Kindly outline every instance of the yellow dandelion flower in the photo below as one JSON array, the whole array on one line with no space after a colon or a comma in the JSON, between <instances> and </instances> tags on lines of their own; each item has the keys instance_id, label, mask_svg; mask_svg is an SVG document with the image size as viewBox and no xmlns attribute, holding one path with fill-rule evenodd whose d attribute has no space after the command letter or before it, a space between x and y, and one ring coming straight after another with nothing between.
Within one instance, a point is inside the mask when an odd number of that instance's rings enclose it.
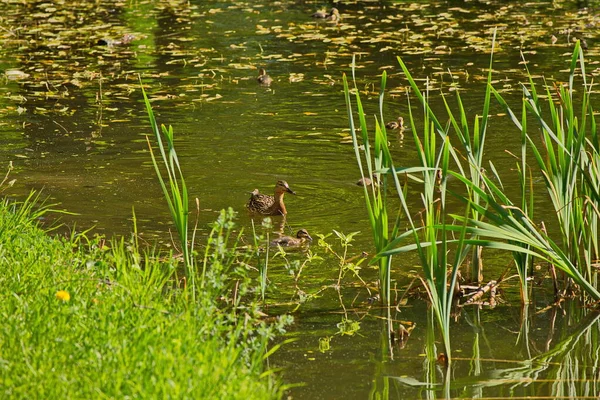
<instances>
[{"instance_id":1,"label":"yellow dandelion flower","mask_svg":"<svg viewBox=\"0 0 600 400\"><path fill-rule=\"evenodd\" d=\"M55 295L58 300L65 301L65 302L70 300L70 295L67 291L63 290L59 290Z\"/></svg>"}]
</instances>

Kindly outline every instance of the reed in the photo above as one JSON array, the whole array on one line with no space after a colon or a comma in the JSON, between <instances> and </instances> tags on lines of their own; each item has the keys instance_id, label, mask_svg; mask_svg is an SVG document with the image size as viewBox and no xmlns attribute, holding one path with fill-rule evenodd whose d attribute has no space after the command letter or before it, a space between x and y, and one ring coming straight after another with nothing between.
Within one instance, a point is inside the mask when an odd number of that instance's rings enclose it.
<instances>
[{"instance_id":1,"label":"reed","mask_svg":"<svg viewBox=\"0 0 600 400\"><path fill-rule=\"evenodd\" d=\"M451 360L450 325L459 268L464 260L469 249L466 245L466 224L459 228L460 232L458 239L448 235L449 230L447 226L452 221L447 211L447 179L449 175L449 163L451 150L448 136L444 137L440 148L437 144L438 135L425 112L423 132L418 133L414 121L414 117L411 110L409 116L415 142L417 146L420 166L409 170L414 173L420 173L423 178L421 197L423 208L420 227L409 209L406 188L407 184L402 187L401 181L408 169L392 169L391 172L403 210L411 228L406 232L395 236L376 257L384 257L416 250L421 264L425 285L443 340L444 349L449 361ZM452 249L454 257L450 256ZM423 140L418 136L423 135Z\"/></svg>"},{"instance_id":2,"label":"reed","mask_svg":"<svg viewBox=\"0 0 600 400\"><path fill-rule=\"evenodd\" d=\"M447 128L443 126L429 104L428 90L423 94L402 59L398 58L401 68L422 108L424 121L422 132L418 132L409 98L409 118L420 164L417 168L392 170L398 194L411 227L414 244L401 245L406 239L407 234L396 237L380 255L391 255L416 249L419 255L425 278L426 285L444 340L445 349L450 362L450 319L458 273L469 251L472 251L472 274L475 280L482 280L481 247L477 245L476 237L471 237L467 240L467 222L463 221L462 226L448 227L452 220L447 213L447 179L450 173L450 160L462 176L468 176L475 187L482 186L481 175L491 95L490 85L492 77L493 50L495 42L494 34L486 90L483 102L482 116L475 116L471 128L459 91L455 91L459 114L455 115L445 97L443 99L450 124ZM406 186L401 190L400 177L410 171L422 173L423 179L422 199L424 208L424 221L422 227L418 227L411 217L406 197ZM470 204L481 205L482 201L479 192L467 187L469 202L465 214L475 221L482 219L482 215L479 207L470 207ZM460 157L450 143L449 134L450 126L456 134L467 160L467 168L463 167ZM447 234L455 228L459 232L458 239ZM453 259L448 255L451 248L454 253ZM437 145L438 136L442 143Z\"/></svg>"},{"instance_id":3,"label":"reed","mask_svg":"<svg viewBox=\"0 0 600 400\"><path fill-rule=\"evenodd\" d=\"M354 88L350 90L346 75L342 75L349 123L357 162L362 178L368 177L372 181L367 185L363 186L366 205L376 250L380 252L387 247L390 238L397 235L399 224L399 218L391 229L387 208L387 197L389 182L386 172L394 168L389 148L387 136L383 122L383 101L387 78L385 70L382 76L379 98L380 114L379 119L375 116L375 128L374 139L372 143L369 135L366 118L359 92L356 86L355 73L354 67L355 63L353 58L353 67L352 71ZM383 256L378 259L379 271L379 288L383 304L390 305L391 256ZM351 96L355 99L359 123L359 128L361 133L360 146L357 132L357 127L354 120L354 112ZM362 149L365 154L360 154ZM363 156L365 161L363 166Z\"/></svg>"},{"instance_id":4,"label":"reed","mask_svg":"<svg viewBox=\"0 0 600 400\"><path fill-rule=\"evenodd\" d=\"M172 126L161 125L160 130L151 106L140 79L140 84L146 108L156 145L158 146L161 164L165 171L167 178L163 178L163 173L156 157L149 139L147 140L154 168L166 201L180 241L183 260L185 277L192 291L192 298L196 297L196 276L194 256L194 241L189 239L189 203L187 187L175 149L173 130ZM201 279L201 287L203 287L206 269L203 268Z\"/></svg>"},{"instance_id":5,"label":"reed","mask_svg":"<svg viewBox=\"0 0 600 400\"><path fill-rule=\"evenodd\" d=\"M401 58L399 63L423 110L423 130L418 132L409 98L409 118L419 161L417 167L395 168L387 145L385 128L381 129L383 116L375 117L375 143L372 157L364 112L358 91L354 90L362 138L362 148L355 133L350 92L345 76L344 83L349 120L358 164L364 177L361 150L363 149L369 176L379 176L380 187L365 188L365 198L378 253L376 259L380 264L380 284L383 289L389 284L391 257L399 253L416 250L420 259L427 290L444 339L444 345L450 362L450 318L458 270L466 259L467 251L473 247L473 264L479 266L479 248L488 247L512 252L521 281L522 302L528 303L528 274L533 256L546 260L561 270L595 300L600 293L596 289L591 267L597 257L598 183L600 179L597 132L589 102L589 90L584 79L583 108L580 121L576 118L573 103L573 82L577 60L584 76L583 56L577 44L572 60L569 87L557 89L562 108L557 108L549 101L550 123L542 118L540 102L530 77L531 92L524 87L525 98L520 122L492 85L492 53L481 117L476 116L471 130L459 92L457 98L459 113L455 116L444 96L449 125L444 128L429 105L428 92L422 93ZM498 99L521 129L521 159L518 165L521 197L519 207L504 194L500 177L491 161L490 166L495 179L490 179L483 167L483 157L491 94ZM565 250L544 231L533 223L533 185L526 158L529 145L544 177L559 219ZM399 235L399 220L390 228L387 223L386 198L388 179L392 181L401 203L401 208L411 229ZM423 203L422 226L415 221L408 206L406 177L410 176L422 184L421 198ZM463 215L447 214L447 177L455 177L466 190L466 196L451 192L467 206ZM527 132L527 113L532 113L542 126L545 157ZM463 167L456 150L451 146L449 136L450 128L456 133L468 163L467 169ZM591 139L585 139L582 130L586 125L586 119L590 121ZM387 76L384 72L380 97L380 115ZM546 97L551 98L548 88Z\"/></svg>"},{"instance_id":6,"label":"reed","mask_svg":"<svg viewBox=\"0 0 600 400\"><path fill-rule=\"evenodd\" d=\"M567 252L563 251L563 246L558 244L543 230L538 227L520 208L516 207L496 184L484 175L482 177L486 185L490 189L490 194L473 185L471 181L459 174L451 172L454 177L478 192L481 197L488 205L489 209L474 204L466 197L457 196L472 207L479 207L479 212L484 215L485 221L477 221L458 215L452 215L455 219L469 225L467 229L471 235L476 235L479 239L467 239L469 243L511 252L524 253L544 260L555 266L562 271L595 300L600 300L600 292L589 282L570 258ZM457 231L458 227L448 225L448 229Z\"/></svg>"},{"instance_id":7,"label":"reed","mask_svg":"<svg viewBox=\"0 0 600 400\"><path fill-rule=\"evenodd\" d=\"M534 194L533 179L531 169L527 163L527 147L528 143L527 136L527 114L525 104L523 104L521 115L521 130L520 163L517 163L517 168L519 179L519 185L521 202L520 206L522 211L530 220L534 220ZM512 253L520 283L521 303L524 305L529 303L529 293L530 291L528 286L529 276L533 267L533 256L526 251L530 250L530 246L526 244L514 243L526 249L524 252L516 251ZM522 312L527 312L524 306ZM500 182L499 176L498 181Z\"/></svg>"},{"instance_id":8,"label":"reed","mask_svg":"<svg viewBox=\"0 0 600 400\"><path fill-rule=\"evenodd\" d=\"M382 76L382 87L380 93L380 119L375 118L375 140L373 161L371 161L369 136L367 131L365 115L358 90L354 90L362 136L362 147L360 147L355 132L350 94L345 75L344 83L350 126L353 136L355 153L359 167L364 177L360 148L364 150L368 176L379 176L379 185L372 184L369 188L365 187L365 196L376 247L378 253L374 261L379 263L379 280L383 300L389 304L390 273L392 256L399 253L416 250L420 258L426 286L441 332L446 353L450 358L450 317L459 267L466 255L465 239L466 225L459 240L448 237L445 227L447 222L446 197L450 155L457 158L446 134L442 136L441 148L438 144L438 135L440 131L445 132L431 111L425 98L417 88L417 94L422 100L425 118L423 132L417 133L414 117L410 108L409 118L415 142L418 148L419 166L408 168L395 168L387 143L385 128L381 128L383 119L382 108L386 77L385 71ZM407 173L423 185L422 198L424 208L422 227L414 219L408 205L407 192L408 184L402 184ZM395 189L401 202L401 209L395 222L390 230L387 211L388 179ZM409 231L400 234L400 228L404 222L399 218L405 215L410 227ZM450 256L449 245L452 241L456 246L453 260ZM451 266L449 275L447 269L447 265ZM408 74L409 80L415 81ZM420 133L424 139L420 140Z\"/></svg>"}]
</instances>

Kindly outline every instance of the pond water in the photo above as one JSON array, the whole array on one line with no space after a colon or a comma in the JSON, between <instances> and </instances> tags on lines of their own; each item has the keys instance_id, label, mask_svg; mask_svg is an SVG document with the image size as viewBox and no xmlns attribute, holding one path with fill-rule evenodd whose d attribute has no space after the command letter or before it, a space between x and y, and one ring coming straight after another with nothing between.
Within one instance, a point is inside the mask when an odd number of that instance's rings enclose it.
<instances>
[{"instance_id":1,"label":"pond water","mask_svg":"<svg viewBox=\"0 0 600 400\"><path fill-rule=\"evenodd\" d=\"M493 28L498 27L498 46L494 64L495 87L519 108L521 96L519 85L525 78L521 50L534 76L565 82L574 38L585 39L589 75L598 74L598 4L581 2L431 1L171 1L53 3L40 1L2 2L3 25L0 69L6 72L0 88L0 162L13 162L15 185L4 192L19 199L35 188L71 214L60 217L63 223L110 236L132 232L132 207L143 239L170 245L170 220L147 150L146 135L151 135L139 88L138 75L145 84L159 122L174 126L177 150L192 197L199 197L201 234L206 235L219 210L230 206L239 213L239 226L249 231L252 223L243 206L254 188L270 193L278 179L285 179L298 194L287 198L286 234L305 227L312 235L357 232L348 257L373 253L372 239L352 146L342 90L342 73L349 73L353 54L356 58L356 78L369 114L376 113L381 72L388 71L388 92L384 108L388 120L407 113L404 78L395 57L401 56L420 83L430 76L433 107L442 111L441 92L452 101L454 89L459 88L470 116L481 112ZM272 263L268 313L293 312L296 321L285 338L294 338L269 360L270 366L282 369L285 382L304 384L288 390L293 399L461 397L596 398L598 392L597 315L574 304L551 307L552 295L540 290L529 309L521 310L516 278L506 282L497 308L463 308L452 327L452 345L456 359L448 376L426 353L433 342L441 348L421 284L415 278L420 268L413 254L395 260L393 274L399 305L391 317L413 328L408 342L388 348L386 312L367 301L373 294L349 271L337 291L338 261L315 242L310 249L324 258L308 263L299 282L300 289L315 296L298 307L294 282L280 260ZM494 103L486 148L508 189L516 183L515 160L507 151L515 152L519 143L517 130ZM397 165L410 166L416 163L414 144L408 131L403 138L394 136L391 145ZM498 279L511 260L486 253L487 279ZM337 7L343 19L338 23L313 20L313 11ZM373 292L376 270L363 263L360 275ZM275 81L269 88L257 85L257 68L265 68ZM304 252L289 253L290 262L306 260Z\"/></svg>"}]
</instances>

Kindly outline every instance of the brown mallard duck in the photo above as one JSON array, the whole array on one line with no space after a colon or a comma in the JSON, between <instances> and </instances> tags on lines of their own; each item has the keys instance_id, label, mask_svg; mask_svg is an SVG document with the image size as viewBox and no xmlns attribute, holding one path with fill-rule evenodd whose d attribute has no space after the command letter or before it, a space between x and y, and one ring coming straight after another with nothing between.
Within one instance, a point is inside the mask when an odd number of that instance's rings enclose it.
<instances>
[{"instance_id":1,"label":"brown mallard duck","mask_svg":"<svg viewBox=\"0 0 600 400\"><path fill-rule=\"evenodd\" d=\"M259 193L258 189L254 189L246 206L250 212L266 215L286 215L287 211L283 200L285 193L296 194L289 186L287 182L282 180L280 180L276 183L274 196Z\"/></svg>"},{"instance_id":2,"label":"brown mallard duck","mask_svg":"<svg viewBox=\"0 0 600 400\"><path fill-rule=\"evenodd\" d=\"M273 81L271 77L267 74L264 68L260 68L259 70L259 74L257 78L258 83L265 86L270 86Z\"/></svg>"},{"instance_id":3,"label":"brown mallard duck","mask_svg":"<svg viewBox=\"0 0 600 400\"><path fill-rule=\"evenodd\" d=\"M327 21L330 21L335 22L341 20L341 17L337 8L332 8L328 13L324 11L318 11L312 14L312 17L318 19L323 19Z\"/></svg>"},{"instance_id":4,"label":"brown mallard duck","mask_svg":"<svg viewBox=\"0 0 600 400\"><path fill-rule=\"evenodd\" d=\"M395 121L389 122L385 125L387 129L398 130L402 130L400 131L405 130L403 117L397 117L399 118Z\"/></svg>"},{"instance_id":5,"label":"brown mallard duck","mask_svg":"<svg viewBox=\"0 0 600 400\"><path fill-rule=\"evenodd\" d=\"M292 247L297 247L305 245L308 241L312 241L312 237L311 237L306 229L301 229L297 232L296 237L286 236L282 236L279 238L272 241L271 243L273 246Z\"/></svg>"}]
</instances>

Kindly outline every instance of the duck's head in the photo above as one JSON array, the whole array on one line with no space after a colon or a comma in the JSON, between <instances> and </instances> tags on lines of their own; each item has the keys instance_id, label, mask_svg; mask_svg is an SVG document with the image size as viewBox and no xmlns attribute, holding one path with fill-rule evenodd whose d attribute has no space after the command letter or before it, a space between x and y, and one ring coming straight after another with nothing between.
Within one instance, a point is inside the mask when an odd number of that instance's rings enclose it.
<instances>
[{"instance_id":1,"label":"duck's head","mask_svg":"<svg viewBox=\"0 0 600 400\"><path fill-rule=\"evenodd\" d=\"M259 76L265 76L266 74L266 70L264 68L260 68L259 71Z\"/></svg>"},{"instance_id":2,"label":"duck's head","mask_svg":"<svg viewBox=\"0 0 600 400\"><path fill-rule=\"evenodd\" d=\"M306 229L300 229L297 233L296 237L299 239L308 239L306 240L312 241L312 237L311 237Z\"/></svg>"},{"instance_id":3,"label":"duck's head","mask_svg":"<svg viewBox=\"0 0 600 400\"><path fill-rule=\"evenodd\" d=\"M331 9L329 14L330 16L334 16L338 19L342 18L341 17L339 12L337 8L335 8L335 7Z\"/></svg>"},{"instance_id":4,"label":"duck's head","mask_svg":"<svg viewBox=\"0 0 600 400\"><path fill-rule=\"evenodd\" d=\"M276 185L275 190L276 193L289 193L294 195L296 194L293 190L289 188L289 186L287 182L283 180L279 180Z\"/></svg>"}]
</instances>

